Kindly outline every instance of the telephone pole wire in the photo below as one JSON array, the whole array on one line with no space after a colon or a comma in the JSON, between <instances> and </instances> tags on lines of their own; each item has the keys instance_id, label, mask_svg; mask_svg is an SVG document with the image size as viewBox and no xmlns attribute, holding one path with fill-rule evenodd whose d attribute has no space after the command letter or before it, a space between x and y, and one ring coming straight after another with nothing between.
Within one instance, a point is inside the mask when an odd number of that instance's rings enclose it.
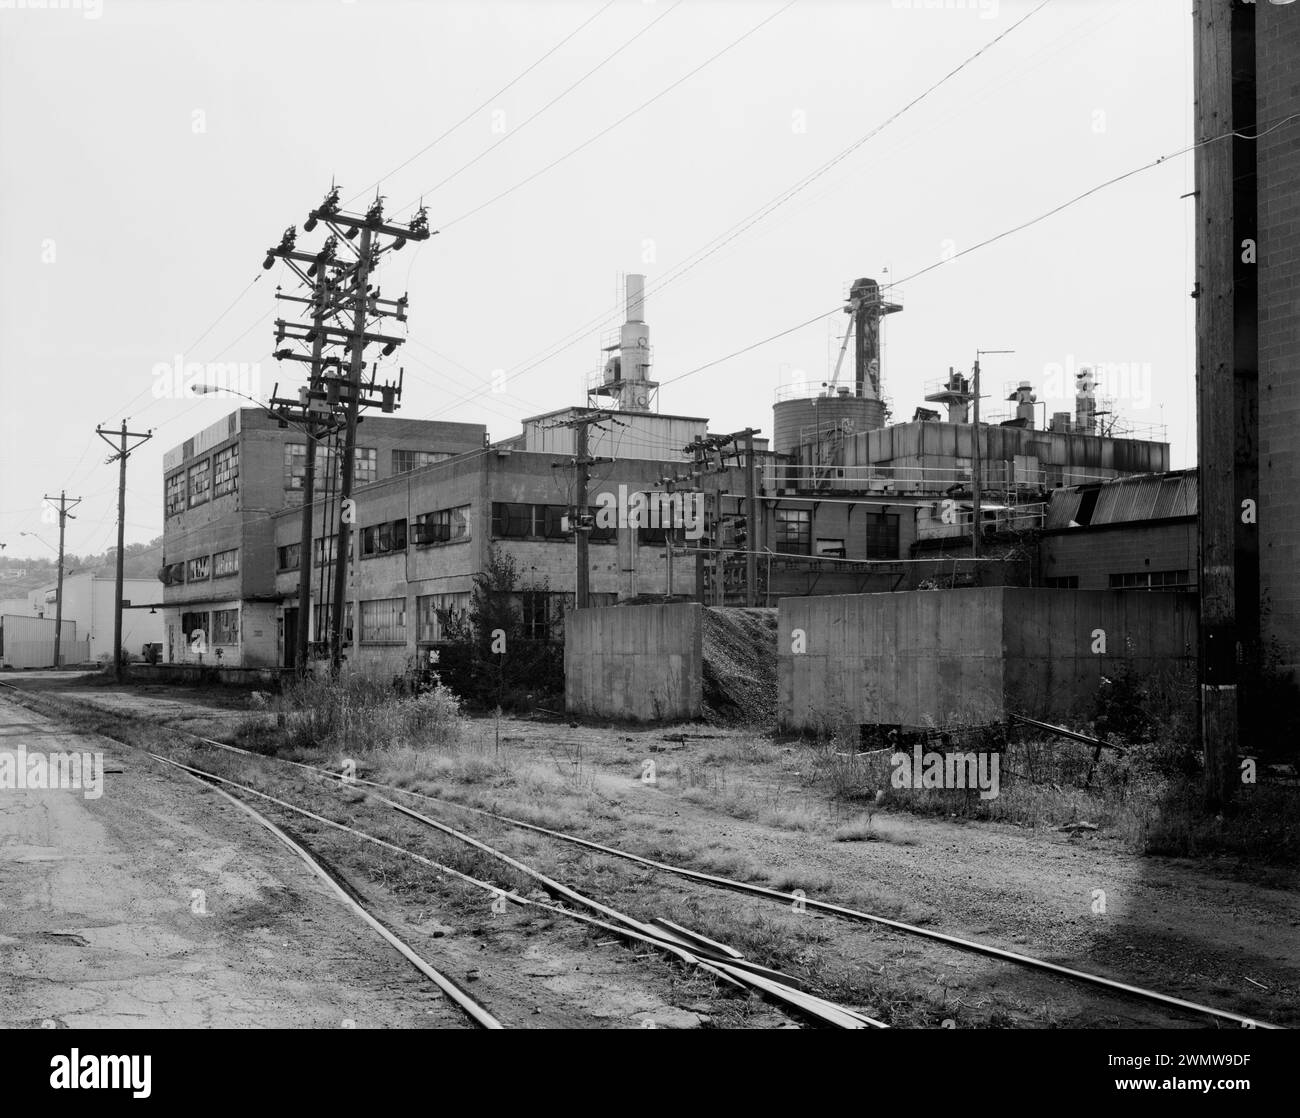
<instances>
[{"instance_id":1,"label":"telephone pole wire","mask_svg":"<svg viewBox=\"0 0 1300 1118\"><path fill-rule=\"evenodd\" d=\"M144 433L129 432L127 424L124 419L118 436L121 444L115 445L109 433L99 426L95 432L116 451L106 459L106 463L119 462L118 520L114 620L114 647L113 658L115 679L120 682L122 678L122 620L124 577L124 545L126 470L127 459L134 450L152 437L152 430ZM136 443L128 444L128 439L137 439Z\"/></svg>"},{"instance_id":2,"label":"telephone pole wire","mask_svg":"<svg viewBox=\"0 0 1300 1118\"><path fill-rule=\"evenodd\" d=\"M74 498L69 502L66 491L62 490L58 499L59 507L59 535L56 603L56 626L55 635L54 666L56 671L60 665L63 600L65 525L66 519L71 516L68 509L81 503L82 498ZM52 502L56 499L48 495L43 498L47 502Z\"/></svg>"}]
</instances>

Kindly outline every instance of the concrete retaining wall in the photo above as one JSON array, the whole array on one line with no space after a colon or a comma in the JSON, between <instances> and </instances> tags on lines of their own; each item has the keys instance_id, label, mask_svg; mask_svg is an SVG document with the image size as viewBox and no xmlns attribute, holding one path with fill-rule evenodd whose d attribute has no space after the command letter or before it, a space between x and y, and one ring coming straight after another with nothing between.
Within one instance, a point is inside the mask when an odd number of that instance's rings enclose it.
<instances>
[{"instance_id":1,"label":"concrete retaining wall","mask_svg":"<svg viewBox=\"0 0 1300 1118\"><path fill-rule=\"evenodd\" d=\"M1126 665L1135 673L1184 683L1195 677L1196 607L1190 595L1141 591L1079 591L991 587L780 600L778 626L778 719L783 728L816 730L843 722L917 727L995 721L1015 712L1046 719L1064 719L1085 709L1104 676L1114 676Z\"/></svg>"},{"instance_id":2,"label":"concrete retaining wall","mask_svg":"<svg viewBox=\"0 0 1300 1118\"><path fill-rule=\"evenodd\" d=\"M695 602L659 605L615 606L570 611L566 616L565 647L566 707L570 712L643 721L698 718L702 713L702 607Z\"/></svg>"}]
</instances>

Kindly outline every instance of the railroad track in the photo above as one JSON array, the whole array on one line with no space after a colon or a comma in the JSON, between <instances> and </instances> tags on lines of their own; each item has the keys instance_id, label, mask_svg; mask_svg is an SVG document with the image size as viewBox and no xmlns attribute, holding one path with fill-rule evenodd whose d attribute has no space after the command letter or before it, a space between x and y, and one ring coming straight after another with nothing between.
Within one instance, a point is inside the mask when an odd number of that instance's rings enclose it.
<instances>
[{"instance_id":1,"label":"railroad track","mask_svg":"<svg viewBox=\"0 0 1300 1118\"><path fill-rule=\"evenodd\" d=\"M308 771L346 785L358 785L487 818L497 822L718 888L773 900L787 906L796 899L807 908L850 921L885 927L898 933L924 939L1142 1001L1248 1028L1278 1029L1282 1026L987 944L857 910L663 862L577 836L479 808L355 776L347 776L326 767L259 754L179 728L162 727L215 749ZM726 949L684 929L644 924L553 881L477 839L381 794L370 797L395 811L499 859L580 904L611 917L607 930L636 933L694 956L690 961L714 970L715 976L736 981L728 969L746 970L750 978L785 985L794 981L789 976L726 958ZM840 1027L887 1027L879 1022L789 987L801 999L784 1003ZM751 987L783 1001L782 995L751 981ZM850 1015L856 1025L837 1018L836 1011ZM114 714L156 726L151 720ZM534 903L506 894L515 903ZM104 709L90 704L89 709L103 715ZM569 909L556 909L559 914L574 916ZM420 854L394 848L420 860ZM342 825L313 815L332 826ZM253 795L266 795L247 788ZM204 774L219 781L225 778Z\"/></svg>"},{"instance_id":2,"label":"railroad track","mask_svg":"<svg viewBox=\"0 0 1300 1118\"><path fill-rule=\"evenodd\" d=\"M143 749L119 737L95 731L201 782L240 808L295 853L356 914L445 993L476 1023L486 1028L503 1028L487 1009L421 957L373 915L338 875L326 869L301 840L293 838L264 814L227 789L233 789L411 859L443 876L451 877L520 906L535 908L655 949L729 985L761 996L818 1023L846 1029L887 1028L882 1022L798 988L794 978L744 959L738 952L674 924L647 924L554 880L481 841L386 798L374 797L390 808L473 847L533 879L551 891L598 914L593 916L523 896L435 861L419 853L231 779ZM72 701L83 710L145 724L229 752L337 776L324 769L256 754L176 727L162 727L143 718ZM41 706L46 701L0 680L1 688L21 697L20 705Z\"/></svg>"}]
</instances>

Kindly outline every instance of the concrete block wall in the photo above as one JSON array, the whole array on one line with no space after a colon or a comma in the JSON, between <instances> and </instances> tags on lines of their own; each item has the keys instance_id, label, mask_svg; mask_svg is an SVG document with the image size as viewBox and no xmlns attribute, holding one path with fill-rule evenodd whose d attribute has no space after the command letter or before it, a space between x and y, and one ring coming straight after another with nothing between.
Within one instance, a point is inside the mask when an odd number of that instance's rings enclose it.
<instances>
[{"instance_id":1,"label":"concrete block wall","mask_svg":"<svg viewBox=\"0 0 1300 1118\"><path fill-rule=\"evenodd\" d=\"M1163 676L1177 688L1194 681L1196 638L1195 601L1191 595L1148 591L1083 591L992 587L781 600L778 617L778 720L784 729L823 730L844 723L919 726L991 722L1011 712L1064 720L1087 706L1104 675L1112 677L1128 664L1141 677Z\"/></svg>"},{"instance_id":2,"label":"concrete block wall","mask_svg":"<svg viewBox=\"0 0 1300 1118\"><path fill-rule=\"evenodd\" d=\"M697 602L659 605L613 606L571 611L567 616L565 650L566 708L573 713L648 721L698 718L702 713L703 609Z\"/></svg>"},{"instance_id":3,"label":"concrete block wall","mask_svg":"<svg viewBox=\"0 0 1300 1118\"><path fill-rule=\"evenodd\" d=\"M923 725L927 717L942 725L960 716L983 721L1000 717L1003 676L1001 620L1002 588L975 588L955 591L923 591L782 599L778 604L778 718L783 728L823 730L842 724Z\"/></svg>"},{"instance_id":4,"label":"concrete block wall","mask_svg":"<svg viewBox=\"0 0 1300 1118\"><path fill-rule=\"evenodd\" d=\"M1197 639L1197 601L1192 593L1140 591L1085 591L1034 589L1012 591L1003 599L1002 638L1005 659L1004 700L1007 710L1051 720L1087 715L1104 677L1111 679L1126 672L1145 683L1192 698L1195 679Z\"/></svg>"},{"instance_id":5,"label":"concrete block wall","mask_svg":"<svg viewBox=\"0 0 1300 1118\"><path fill-rule=\"evenodd\" d=\"M1257 146L1259 325L1259 510L1261 594L1263 599L1262 636L1266 644L1276 640L1288 670L1300 676L1300 521L1292 512L1294 496L1300 488L1300 131L1294 122L1260 137ZM1256 5L1256 104L1258 122L1262 128L1300 111L1300 7L1263 3Z\"/></svg>"}]
</instances>

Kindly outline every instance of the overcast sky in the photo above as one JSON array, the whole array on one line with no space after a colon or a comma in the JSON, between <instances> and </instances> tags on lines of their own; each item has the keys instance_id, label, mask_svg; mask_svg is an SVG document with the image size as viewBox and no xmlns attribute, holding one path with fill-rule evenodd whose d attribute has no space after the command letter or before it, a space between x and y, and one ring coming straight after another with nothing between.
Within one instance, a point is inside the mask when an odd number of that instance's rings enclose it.
<instances>
[{"instance_id":1,"label":"overcast sky","mask_svg":"<svg viewBox=\"0 0 1300 1118\"><path fill-rule=\"evenodd\" d=\"M48 556L58 530L41 512L45 492L86 498L69 530L68 550L94 553L115 542L117 470L94 431L97 423L155 432L129 462L126 541L141 542L162 532L162 454L241 402L167 396L160 363L244 363L254 396L298 386L304 366L271 360L275 284L295 279L260 262L288 224L299 225L301 248L320 241L300 226L336 176L346 201L381 179L389 214L407 218L422 194L438 236L385 258L383 294L411 293L402 416L484 422L495 439L517 434L521 417L583 402L604 329L615 326L619 274L644 271L658 380L662 412L709 417L713 431L772 426L772 394L780 383L827 378L847 317L837 313L695 374L691 371L837 307L855 276L899 280L905 310L887 320L884 382L898 421L910 418L927 382L970 364L977 349L1015 349L1014 356L984 358L986 410L1005 408L1003 383L1029 379L1054 411L1071 408L1073 366L1115 365L1107 394L1132 423L1166 423L1174 468L1195 464L1194 383L1190 153L1122 182L989 246L957 255L1113 177L1192 142L1189 0L1053 0L896 120L686 272L688 263L869 133L1036 7L1040 0L796 0L584 0L580 3L101 0L0 0L0 488L0 539L8 556ZM731 49L575 154L547 167L730 45ZM498 97L493 95L586 21L582 30Z\"/></svg>"}]
</instances>

